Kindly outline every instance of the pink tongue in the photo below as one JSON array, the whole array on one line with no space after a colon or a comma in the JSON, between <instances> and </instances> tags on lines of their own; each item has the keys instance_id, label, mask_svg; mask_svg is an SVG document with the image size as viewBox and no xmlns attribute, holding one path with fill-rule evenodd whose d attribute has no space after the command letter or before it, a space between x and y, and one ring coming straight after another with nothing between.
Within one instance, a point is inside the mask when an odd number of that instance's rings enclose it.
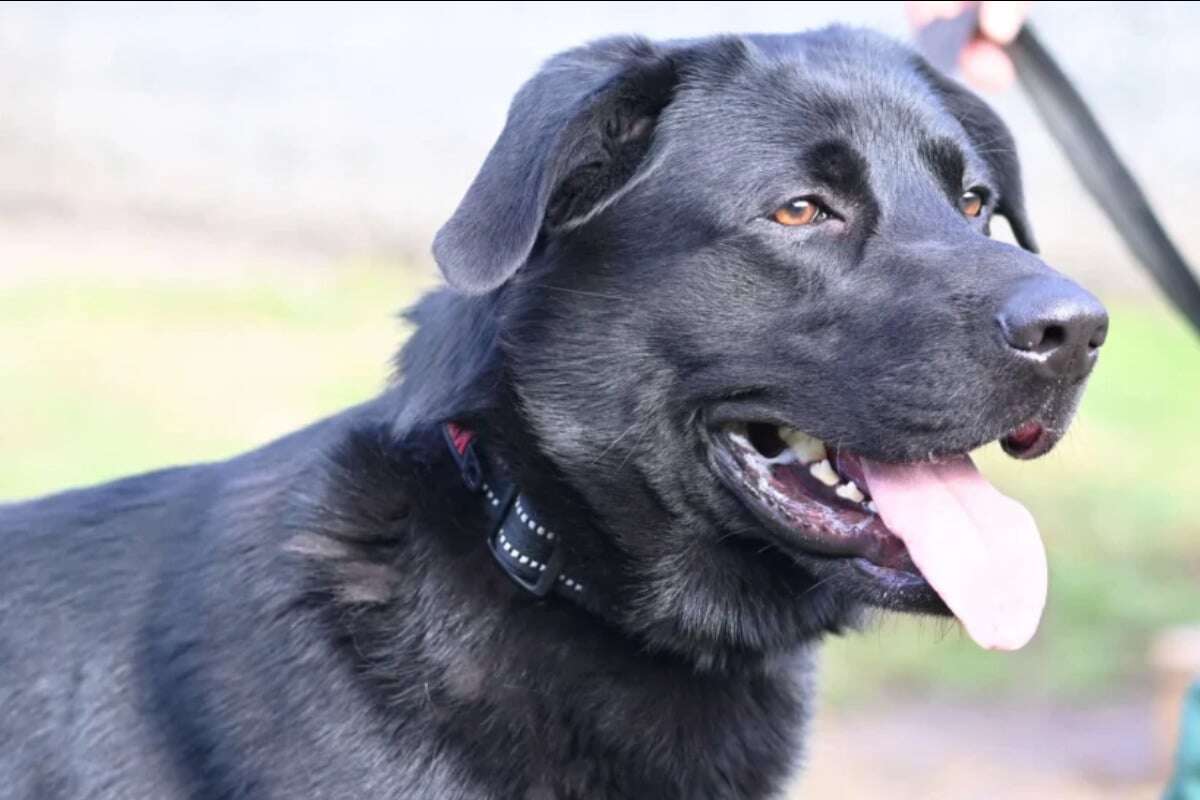
<instances>
[{"instance_id":1,"label":"pink tongue","mask_svg":"<svg viewBox=\"0 0 1200 800\"><path fill-rule=\"evenodd\" d=\"M885 464L862 459L868 489L886 526L905 543L915 564L979 645L987 649L1019 649L1035 634L1047 598L1047 561L1037 528L1029 512L1019 503L1001 494L981 474L966 455L932 464Z\"/></svg>"}]
</instances>

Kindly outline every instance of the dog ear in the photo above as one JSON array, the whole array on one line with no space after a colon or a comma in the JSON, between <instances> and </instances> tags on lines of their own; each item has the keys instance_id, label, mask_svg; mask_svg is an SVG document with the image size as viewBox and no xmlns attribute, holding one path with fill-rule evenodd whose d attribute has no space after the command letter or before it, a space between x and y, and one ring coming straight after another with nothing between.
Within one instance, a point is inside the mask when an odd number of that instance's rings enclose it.
<instances>
[{"instance_id":1,"label":"dog ear","mask_svg":"<svg viewBox=\"0 0 1200 800\"><path fill-rule=\"evenodd\" d=\"M1025 208L1020 167L1013 136L999 116L979 97L921 60L917 68L925 76L948 110L962 125L967 135L985 160L998 187L997 213L1006 218L1019 245L1026 250L1037 252L1038 248Z\"/></svg>"},{"instance_id":2,"label":"dog ear","mask_svg":"<svg viewBox=\"0 0 1200 800\"><path fill-rule=\"evenodd\" d=\"M450 285L468 293L483 293L504 284L526 261L543 231L554 232L576 226L621 195L646 159L658 115L671 99L677 80L675 61L642 39L620 38L601 41L554 57L515 95L502 132L456 211L435 236L432 253Z\"/></svg>"}]
</instances>

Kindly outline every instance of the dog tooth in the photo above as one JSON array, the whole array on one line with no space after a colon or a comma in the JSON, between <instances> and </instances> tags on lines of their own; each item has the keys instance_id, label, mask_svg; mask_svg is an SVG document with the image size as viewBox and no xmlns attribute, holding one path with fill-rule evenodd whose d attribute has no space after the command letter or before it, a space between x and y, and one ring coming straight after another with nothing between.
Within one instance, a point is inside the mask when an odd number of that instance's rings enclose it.
<instances>
[{"instance_id":1,"label":"dog tooth","mask_svg":"<svg viewBox=\"0 0 1200 800\"><path fill-rule=\"evenodd\" d=\"M778 435L788 445L790 450L794 453L806 464L826 459L826 450L823 442L807 434L781 425L778 429Z\"/></svg>"},{"instance_id":2,"label":"dog tooth","mask_svg":"<svg viewBox=\"0 0 1200 800\"><path fill-rule=\"evenodd\" d=\"M840 497L860 504L866 497L852 480L845 483L840 485L835 489L835 493Z\"/></svg>"},{"instance_id":3,"label":"dog tooth","mask_svg":"<svg viewBox=\"0 0 1200 800\"><path fill-rule=\"evenodd\" d=\"M799 460L795 453L789 449L785 449L775 456L765 460L770 464L784 464L782 465L792 464L798 462Z\"/></svg>"},{"instance_id":4,"label":"dog tooth","mask_svg":"<svg viewBox=\"0 0 1200 800\"><path fill-rule=\"evenodd\" d=\"M865 503L865 507L872 513L878 513L876 505L873 501L869 501Z\"/></svg>"},{"instance_id":5,"label":"dog tooth","mask_svg":"<svg viewBox=\"0 0 1200 800\"><path fill-rule=\"evenodd\" d=\"M810 473L829 488L835 486L840 482L839 477L832 467L827 459L822 460L810 466Z\"/></svg>"}]
</instances>

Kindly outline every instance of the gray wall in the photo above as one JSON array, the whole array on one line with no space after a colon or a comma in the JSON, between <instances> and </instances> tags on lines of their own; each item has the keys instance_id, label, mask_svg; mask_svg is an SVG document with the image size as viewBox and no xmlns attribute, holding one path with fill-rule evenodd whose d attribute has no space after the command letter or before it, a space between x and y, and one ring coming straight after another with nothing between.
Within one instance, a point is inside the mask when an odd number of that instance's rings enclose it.
<instances>
[{"instance_id":1,"label":"gray wall","mask_svg":"<svg viewBox=\"0 0 1200 800\"><path fill-rule=\"evenodd\" d=\"M451 209L498 130L510 95L547 55L582 41L618 31L672 38L728 31L801 29L843 20L907 37L901 3L483 3L375 5L342 2L307 4L0 4L0 236L12 240L32 232L100 230L125 236L135 249L140 237L176 233L325 257L424 252L432 231ZM1200 172L1198 151L1200 62L1200 4L1043 3L1033 12L1035 21L1141 176L1179 238L1200 260L1200 233L1189 224ZM1079 188L1015 90L995 100L1019 134L1043 248L1073 271L1102 272L1116 288L1136 285L1124 253Z\"/></svg>"}]
</instances>

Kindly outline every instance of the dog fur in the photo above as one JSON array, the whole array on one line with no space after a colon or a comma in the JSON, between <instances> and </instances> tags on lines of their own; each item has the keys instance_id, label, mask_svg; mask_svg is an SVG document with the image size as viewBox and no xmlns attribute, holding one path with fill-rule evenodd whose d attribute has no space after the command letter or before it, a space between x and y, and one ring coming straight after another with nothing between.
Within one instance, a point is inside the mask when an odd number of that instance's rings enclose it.
<instances>
[{"instance_id":1,"label":"dog fur","mask_svg":"<svg viewBox=\"0 0 1200 800\"><path fill-rule=\"evenodd\" d=\"M1021 373L993 345L988 307L1024 277L1050 274L1033 250L1011 135L984 104L902 47L873 34L837 28L790 36L737 36L658 44L635 38L606 39L556 56L517 94L503 133L433 249L448 282L409 311L416 328L397 361L397 381L378 398L230 461L175 468L0 508L0 797L9 798L722 798L773 797L798 766L820 639L859 625L865 609L940 610L936 595L893 596L833 558L782 548L714 472L708 430L723 419L764 414L881 458L908 459L969 450L1035 414L1066 424L1078 390ZM571 568L589 588L589 602L532 597L494 564L481 497L466 487L440 433L447 419L470 425L490 462L508 472L561 534ZM813 185L825 187L840 213L833 228L787 231L766 216ZM972 183L987 187L986 214L966 220L954 201ZM1005 215L1025 251L986 236L992 214Z\"/></svg>"}]
</instances>

